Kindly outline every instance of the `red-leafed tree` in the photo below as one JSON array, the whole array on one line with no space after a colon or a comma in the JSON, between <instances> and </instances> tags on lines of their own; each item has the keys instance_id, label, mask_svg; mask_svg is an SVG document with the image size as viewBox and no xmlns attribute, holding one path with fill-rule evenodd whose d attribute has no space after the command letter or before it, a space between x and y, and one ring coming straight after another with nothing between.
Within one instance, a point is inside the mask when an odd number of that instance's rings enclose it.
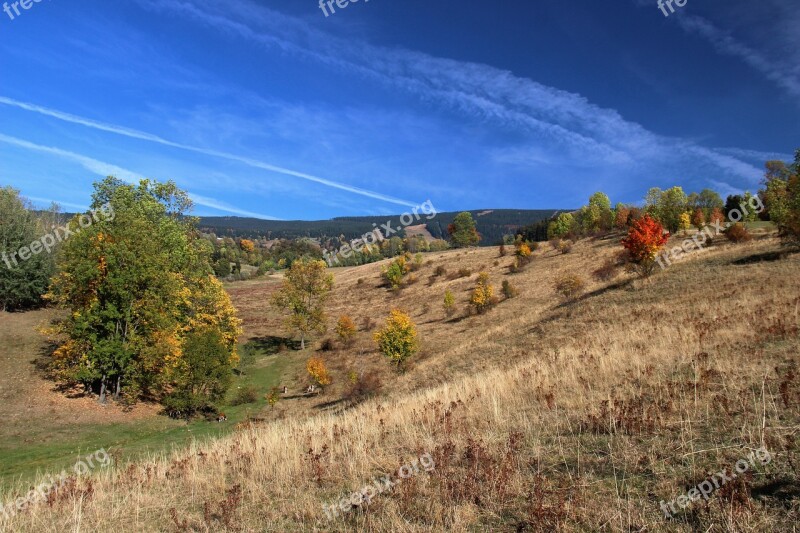
<instances>
[{"instance_id":1,"label":"red-leafed tree","mask_svg":"<svg viewBox=\"0 0 800 533\"><path fill-rule=\"evenodd\" d=\"M646 215L640 219L635 221L630 228L628 235L622 242L629 255L630 262L636 266L641 275L645 277L651 274L656 263L656 257L666 244L669 238L669 233L665 232L662 224L648 215Z\"/></svg>"}]
</instances>

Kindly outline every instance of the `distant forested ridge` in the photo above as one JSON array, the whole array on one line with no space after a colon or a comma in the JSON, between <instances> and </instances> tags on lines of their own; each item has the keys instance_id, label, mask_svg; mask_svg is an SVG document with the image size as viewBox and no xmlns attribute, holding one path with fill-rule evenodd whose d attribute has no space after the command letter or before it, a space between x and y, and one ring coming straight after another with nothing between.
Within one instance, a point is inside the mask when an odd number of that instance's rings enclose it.
<instances>
[{"instance_id":1,"label":"distant forested ridge","mask_svg":"<svg viewBox=\"0 0 800 533\"><path fill-rule=\"evenodd\" d=\"M403 225L400 220L400 215L355 217L340 217L323 221L271 221L252 218L232 217L201 217L199 224L200 230L218 235L243 238L291 239L308 238L322 240L331 237L343 236L347 240L355 239L390 221L393 229ZM469 211L477 223L478 232L482 235L481 245L489 246L498 244L505 235L513 235L522 227L529 226L553 216L558 211L554 209L544 210L489 209ZM412 222L411 226L425 224L428 230L435 239L448 239L447 228L453 221L458 212L443 212L428 220L428 215L420 213L420 220Z\"/></svg>"}]
</instances>

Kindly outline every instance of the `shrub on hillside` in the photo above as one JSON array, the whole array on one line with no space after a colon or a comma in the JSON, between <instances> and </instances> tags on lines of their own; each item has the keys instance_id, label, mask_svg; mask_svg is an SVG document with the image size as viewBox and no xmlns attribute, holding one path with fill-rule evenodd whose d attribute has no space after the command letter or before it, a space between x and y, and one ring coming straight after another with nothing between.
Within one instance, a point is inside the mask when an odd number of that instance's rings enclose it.
<instances>
[{"instance_id":1,"label":"shrub on hillside","mask_svg":"<svg viewBox=\"0 0 800 533\"><path fill-rule=\"evenodd\" d=\"M396 309L391 311L384 328L375 333L374 338L381 352L394 364L401 369L406 361L418 351L418 334L414 323L408 315Z\"/></svg>"},{"instance_id":2,"label":"shrub on hillside","mask_svg":"<svg viewBox=\"0 0 800 533\"><path fill-rule=\"evenodd\" d=\"M448 279L453 280L471 276L472 271L470 269L466 268L460 268L458 271L453 273L448 276Z\"/></svg>"},{"instance_id":3,"label":"shrub on hillside","mask_svg":"<svg viewBox=\"0 0 800 533\"><path fill-rule=\"evenodd\" d=\"M382 273L383 278L392 290L399 290L402 286L404 276L412 270L411 256L407 253L398 257L387 266L383 268Z\"/></svg>"},{"instance_id":4,"label":"shrub on hillside","mask_svg":"<svg viewBox=\"0 0 800 533\"><path fill-rule=\"evenodd\" d=\"M361 329L364 331L371 331L376 327L376 323L375 322L371 317L367 316L366 316L362 318L361 325Z\"/></svg>"},{"instance_id":5,"label":"shrub on hillside","mask_svg":"<svg viewBox=\"0 0 800 533\"><path fill-rule=\"evenodd\" d=\"M332 351L336 349L336 347L333 340L329 338L325 338L322 342L320 346L320 351L327 352L328 352Z\"/></svg>"},{"instance_id":6,"label":"shrub on hillside","mask_svg":"<svg viewBox=\"0 0 800 533\"><path fill-rule=\"evenodd\" d=\"M345 345L350 345L353 341L357 331L355 324L351 318L346 315L341 315L338 320L335 331L340 341Z\"/></svg>"},{"instance_id":7,"label":"shrub on hillside","mask_svg":"<svg viewBox=\"0 0 800 533\"><path fill-rule=\"evenodd\" d=\"M383 386L382 382L378 373L374 371L368 371L361 374L354 372L350 372L350 382L344 394L344 399L352 403L358 403L379 395Z\"/></svg>"},{"instance_id":8,"label":"shrub on hillside","mask_svg":"<svg viewBox=\"0 0 800 533\"><path fill-rule=\"evenodd\" d=\"M315 357L308 360L306 367L308 373L312 379L317 385L322 386L329 385L332 381L324 361L320 358Z\"/></svg>"},{"instance_id":9,"label":"shrub on hillside","mask_svg":"<svg viewBox=\"0 0 800 533\"><path fill-rule=\"evenodd\" d=\"M259 395L258 391L255 387L251 386L247 386L237 390L237 391L230 403L234 406L255 403L258 399Z\"/></svg>"},{"instance_id":10,"label":"shrub on hillside","mask_svg":"<svg viewBox=\"0 0 800 533\"><path fill-rule=\"evenodd\" d=\"M444 266L440 265L435 268L433 275L436 277L440 277L443 276L447 274L447 270Z\"/></svg>"},{"instance_id":11,"label":"shrub on hillside","mask_svg":"<svg viewBox=\"0 0 800 533\"><path fill-rule=\"evenodd\" d=\"M507 280L502 281L502 292L505 298L508 299L512 298L518 295L518 290Z\"/></svg>"},{"instance_id":12,"label":"shrub on hillside","mask_svg":"<svg viewBox=\"0 0 800 533\"><path fill-rule=\"evenodd\" d=\"M422 267L424 262L424 258L422 253L417 253L414 257L414 259L412 265L412 270L418 270Z\"/></svg>"},{"instance_id":13,"label":"shrub on hillside","mask_svg":"<svg viewBox=\"0 0 800 533\"><path fill-rule=\"evenodd\" d=\"M598 268L592 273L594 278L598 281L602 282L606 282L616 278L619 274L619 265L616 259L609 258Z\"/></svg>"},{"instance_id":14,"label":"shrub on hillside","mask_svg":"<svg viewBox=\"0 0 800 533\"><path fill-rule=\"evenodd\" d=\"M494 288L489 282L489 275L485 272L481 272L478 277L477 285L473 291L470 300L470 306L476 313L480 314L484 313L498 302L494 294Z\"/></svg>"},{"instance_id":15,"label":"shrub on hillside","mask_svg":"<svg viewBox=\"0 0 800 533\"><path fill-rule=\"evenodd\" d=\"M555 291L565 299L569 301L573 300L582 294L586 287L586 283L580 276L574 275L564 275L557 279L554 285Z\"/></svg>"},{"instance_id":16,"label":"shrub on hillside","mask_svg":"<svg viewBox=\"0 0 800 533\"><path fill-rule=\"evenodd\" d=\"M455 311L455 298L451 290L447 289L445 292L444 298L443 305L445 312L448 317L452 316Z\"/></svg>"},{"instance_id":17,"label":"shrub on hillside","mask_svg":"<svg viewBox=\"0 0 800 533\"><path fill-rule=\"evenodd\" d=\"M746 242L752 239L751 234L747 230L743 223L735 223L724 231L726 238L730 241L734 243L741 243Z\"/></svg>"},{"instance_id":18,"label":"shrub on hillside","mask_svg":"<svg viewBox=\"0 0 800 533\"><path fill-rule=\"evenodd\" d=\"M572 250L573 243L570 239L565 239L559 241L557 249L562 254L569 254Z\"/></svg>"},{"instance_id":19,"label":"shrub on hillside","mask_svg":"<svg viewBox=\"0 0 800 533\"><path fill-rule=\"evenodd\" d=\"M656 263L656 257L666 244L670 234L665 232L662 224L648 215L646 215L631 225L628 236L622 240L622 244L629 254L629 261L642 276L646 277L653 273Z\"/></svg>"}]
</instances>

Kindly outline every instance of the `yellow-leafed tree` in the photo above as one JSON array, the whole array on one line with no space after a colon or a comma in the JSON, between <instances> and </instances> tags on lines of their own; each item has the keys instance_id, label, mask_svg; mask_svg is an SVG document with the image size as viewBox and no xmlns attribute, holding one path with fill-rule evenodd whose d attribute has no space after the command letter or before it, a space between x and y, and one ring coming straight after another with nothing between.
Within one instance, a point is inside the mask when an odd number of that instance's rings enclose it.
<instances>
[{"instance_id":1,"label":"yellow-leafed tree","mask_svg":"<svg viewBox=\"0 0 800 533\"><path fill-rule=\"evenodd\" d=\"M399 368L403 366L407 360L417 352L419 348L418 341L418 335L415 324L407 314L396 309L391 311L384 328L375 333L374 338L377 343L380 350L394 364Z\"/></svg>"}]
</instances>

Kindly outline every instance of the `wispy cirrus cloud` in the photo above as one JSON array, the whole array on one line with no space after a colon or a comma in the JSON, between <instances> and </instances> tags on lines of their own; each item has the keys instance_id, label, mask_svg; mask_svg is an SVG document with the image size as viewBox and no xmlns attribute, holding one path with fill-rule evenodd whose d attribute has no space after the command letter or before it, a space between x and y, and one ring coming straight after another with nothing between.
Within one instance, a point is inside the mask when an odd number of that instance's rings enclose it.
<instances>
[{"instance_id":1,"label":"wispy cirrus cloud","mask_svg":"<svg viewBox=\"0 0 800 533\"><path fill-rule=\"evenodd\" d=\"M763 52L736 39L729 33L715 26L711 21L699 16L688 14L683 14L677 18L678 25L689 33L696 34L706 39L721 53L739 58L783 90L794 99L796 104L800 104L800 55L796 49L792 51L787 50L780 58L772 57ZM781 24L781 17L775 17L776 23ZM793 31L797 32L796 24Z\"/></svg>"},{"instance_id":2,"label":"wispy cirrus cloud","mask_svg":"<svg viewBox=\"0 0 800 533\"><path fill-rule=\"evenodd\" d=\"M69 151L54 147L40 145L29 141L0 133L0 142L33 151L46 154L77 163L89 171L101 177L113 176L130 183L137 183L145 178L142 175L112 164ZM190 193L190 197L196 204L240 216L272 220L280 220L275 217L240 209L221 201ZM30 198L37 201L54 202L64 205L82 208L83 206L55 200L32 197Z\"/></svg>"},{"instance_id":3,"label":"wispy cirrus cloud","mask_svg":"<svg viewBox=\"0 0 800 533\"><path fill-rule=\"evenodd\" d=\"M252 44L345 71L417 95L421 100L435 104L440 108L528 135L536 143L531 143L531 155L526 157L524 143L499 153L501 162L513 154L514 161L539 164L544 160L579 161L584 165L598 165L630 172L645 171L642 162L654 163L664 168L711 166L729 179L751 183L761 175L759 169L731 153L719 153L692 140L662 136L626 119L615 110L597 106L581 95L551 87L488 65L447 59L404 49L379 47L353 38L343 39L319 29L303 20L245 1L221 5L202 3L191 0L138 0L147 8L193 20L235 39L243 39Z\"/></svg>"},{"instance_id":4,"label":"wispy cirrus cloud","mask_svg":"<svg viewBox=\"0 0 800 533\"><path fill-rule=\"evenodd\" d=\"M164 146L236 162L250 167L268 171L312 182L351 193L407 207L413 207L417 204L365 189L337 182L313 175L275 165L262 161L217 150L204 148L171 141L153 134L117 125L102 122L30 103L20 101L0 95L0 104L10 106L86 127L135 139L151 142Z\"/></svg>"}]
</instances>

